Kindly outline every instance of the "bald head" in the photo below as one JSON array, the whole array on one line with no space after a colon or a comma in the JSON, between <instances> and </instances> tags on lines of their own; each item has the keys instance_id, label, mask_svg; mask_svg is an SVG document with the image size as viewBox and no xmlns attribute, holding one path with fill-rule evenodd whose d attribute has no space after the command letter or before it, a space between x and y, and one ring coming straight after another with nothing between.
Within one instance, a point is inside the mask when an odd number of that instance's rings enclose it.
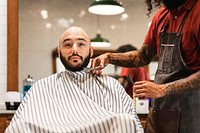
<instances>
[{"instance_id":1,"label":"bald head","mask_svg":"<svg viewBox=\"0 0 200 133\"><path fill-rule=\"evenodd\" d=\"M61 36L59 42L59 47L63 42L63 40L64 42L66 38L71 37L79 37L85 39L85 40L90 46L90 39L88 35L81 27L73 26L71 27L70 27L64 31L64 32Z\"/></svg>"}]
</instances>

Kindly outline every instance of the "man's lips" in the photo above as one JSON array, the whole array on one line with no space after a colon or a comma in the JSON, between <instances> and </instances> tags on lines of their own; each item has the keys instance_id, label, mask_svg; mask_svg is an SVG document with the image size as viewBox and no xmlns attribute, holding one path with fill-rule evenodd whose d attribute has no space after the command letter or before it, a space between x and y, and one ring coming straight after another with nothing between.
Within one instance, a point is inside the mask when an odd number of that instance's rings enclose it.
<instances>
[{"instance_id":1,"label":"man's lips","mask_svg":"<svg viewBox=\"0 0 200 133\"><path fill-rule=\"evenodd\" d=\"M71 56L69 59L75 60L80 59L82 58L78 56Z\"/></svg>"}]
</instances>

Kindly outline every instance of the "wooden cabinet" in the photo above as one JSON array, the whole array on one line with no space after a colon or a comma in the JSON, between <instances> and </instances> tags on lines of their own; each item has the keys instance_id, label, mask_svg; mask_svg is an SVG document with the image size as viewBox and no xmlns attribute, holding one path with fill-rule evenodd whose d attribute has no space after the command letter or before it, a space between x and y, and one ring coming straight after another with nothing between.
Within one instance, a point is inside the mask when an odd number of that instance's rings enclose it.
<instances>
[{"instance_id":1,"label":"wooden cabinet","mask_svg":"<svg viewBox=\"0 0 200 133\"><path fill-rule=\"evenodd\" d=\"M142 125L143 128L145 128L146 120L148 114L138 114L138 116Z\"/></svg>"},{"instance_id":2,"label":"wooden cabinet","mask_svg":"<svg viewBox=\"0 0 200 133\"><path fill-rule=\"evenodd\" d=\"M4 133L5 130L9 124L14 114L14 111L2 111L4 112L0 111L0 133Z\"/></svg>"}]
</instances>

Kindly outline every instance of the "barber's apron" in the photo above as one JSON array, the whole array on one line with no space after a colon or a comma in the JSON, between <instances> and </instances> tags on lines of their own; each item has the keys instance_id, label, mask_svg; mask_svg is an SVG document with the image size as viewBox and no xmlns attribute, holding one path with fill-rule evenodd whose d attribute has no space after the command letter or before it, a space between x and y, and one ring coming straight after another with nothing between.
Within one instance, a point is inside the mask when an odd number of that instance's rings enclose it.
<instances>
[{"instance_id":1,"label":"barber's apron","mask_svg":"<svg viewBox=\"0 0 200 133\"><path fill-rule=\"evenodd\" d=\"M145 129L145 133L200 133L200 90L192 88L190 90L186 90L181 92L177 92L174 94L168 94L162 98L152 99L152 108L149 113ZM158 69L155 78L155 83L162 84L170 82L190 76L192 73L188 67L184 64L180 49L182 34L181 32L185 21L189 12L188 10L179 28L178 33L166 33L167 23L164 25L160 37L161 35L160 42L161 40L160 52L160 56L159 60Z\"/></svg>"}]
</instances>

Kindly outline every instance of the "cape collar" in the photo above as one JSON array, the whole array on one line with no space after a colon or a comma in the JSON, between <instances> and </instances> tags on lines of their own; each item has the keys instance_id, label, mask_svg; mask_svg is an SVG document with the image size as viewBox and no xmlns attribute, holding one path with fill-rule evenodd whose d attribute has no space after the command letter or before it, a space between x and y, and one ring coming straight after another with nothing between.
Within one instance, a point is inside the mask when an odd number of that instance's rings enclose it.
<instances>
[{"instance_id":1,"label":"cape collar","mask_svg":"<svg viewBox=\"0 0 200 133\"><path fill-rule=\"evenodd\" d=\"M87 79L88 78L89 78L90 73L83 70L82 71L78 71L74 72L67 70L65 70L66 75L75 80L79 81L83 81Z\"/></svg>"}]
</instances>

